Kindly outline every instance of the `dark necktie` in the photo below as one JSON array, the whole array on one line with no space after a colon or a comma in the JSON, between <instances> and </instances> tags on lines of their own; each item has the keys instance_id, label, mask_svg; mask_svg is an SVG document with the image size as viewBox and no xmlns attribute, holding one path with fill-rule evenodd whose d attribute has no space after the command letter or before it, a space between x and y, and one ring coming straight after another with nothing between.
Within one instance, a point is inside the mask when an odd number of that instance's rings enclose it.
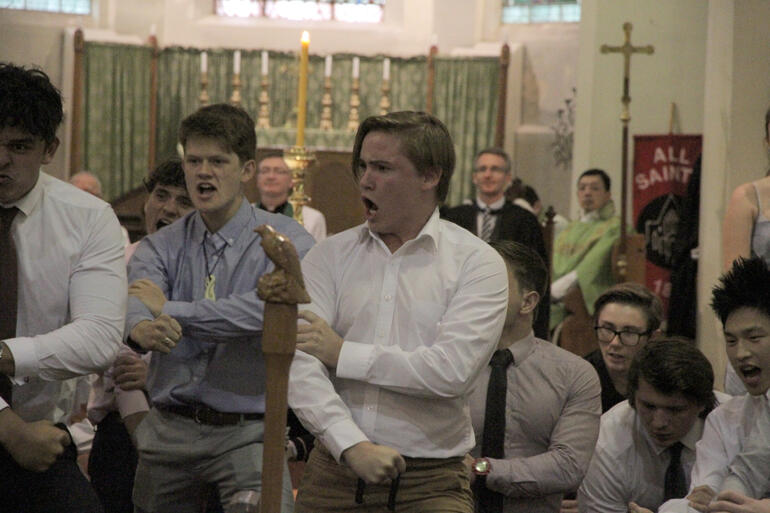
<instances>
[{"instance_id":1,"label":"dark necktie","mask_svg":"<svg viewBox=\"0 0 770 513\"><path fill-rule=\"evenodd\" d=\"M502 209L492 209L488 207L482 207L477 203L474 202L475 209L482 214L482 225L479 237L486 242L490 241L494 232L495 226L495 217L501 213Z\"/></svg>"},{"instance_id":2,"label":"dark necktie","mask_svg":"<svg viewBox=\"0 0 770 513\"><path fill-rule=\"evenodd\" d=\"M677 442L668 448L670 456L670 462L665 474L664 489L664 502L673 498L683 498L687 492L687 488L685 476L681 461L681 453L684 446L681 442Z\"/></svg>"},{"instance_id":3,"label":"dark necktie","mask_svg":"<svg viewBox=\"0 0 770 513\"><path fill-rule=\"evenodd\" d=\"M16 337L17 309L18 265L16 249L11 232L11 225L14 218L19 211L16 207L6 208L0 207L0 277L0 324L0 340ZM12 384L7 376L0 374L0 395L7 403L11 403Z\"/></svg>"},{"instance_id":4,"label":"dark necktie","mask_svg":"<svg viewBox=\"0 0 770 513\"><path fill-rule=\"evenodd\" d=\"M495 352L490 362L491 372L487 392L484 426L482 440L482 456L501 460L504 456L505 422L505 416L507 388L507 367L514 362L513 354L507 348ZM485 479L480 479L477 491L479 503L479 513L501 513L503 505L503 495L486 488Z\"/></svg>"}]
</instances>

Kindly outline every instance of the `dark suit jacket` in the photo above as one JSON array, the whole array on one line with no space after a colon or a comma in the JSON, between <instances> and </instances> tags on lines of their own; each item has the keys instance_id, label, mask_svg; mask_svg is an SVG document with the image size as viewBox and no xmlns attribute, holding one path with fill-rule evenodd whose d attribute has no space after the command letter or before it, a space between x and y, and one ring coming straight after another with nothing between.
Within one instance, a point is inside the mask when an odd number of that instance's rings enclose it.
<instances>
[{"instance_id":1,"label":"dark suit jacket","mask_svg":"<svg viewBox=\"0 0 770 513\"><path fill-rule=\"evenodd\" d=\"M506 200L499 215L491 240L510 240L527 246L535 250L543 259L547 267L549 261L544 242L542 230L535 216L530 212ZM477 235L477 211L474 205L460 205L455 207L445 208L441 210L442 217L468 230ZM550 305L550 287L547 285L545 295L540 301L533 326L536 337L548 340L548 332Z\"/></svg>"}]
</instances>

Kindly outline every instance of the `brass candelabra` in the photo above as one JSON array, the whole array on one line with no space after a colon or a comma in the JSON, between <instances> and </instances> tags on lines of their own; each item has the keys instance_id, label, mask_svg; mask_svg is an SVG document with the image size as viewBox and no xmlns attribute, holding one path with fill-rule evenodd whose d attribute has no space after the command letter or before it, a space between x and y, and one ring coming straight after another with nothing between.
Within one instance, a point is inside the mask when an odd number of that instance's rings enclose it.
<instances>
[{"instance_id":1,"label":"brass candelabra","mask_svg":"<svg viewBox=\"0 0 770 513\"><path fill-rule=\"evenodd\" d=\"M332 108L331 85L331 78L327 75L324 79L324 93L322 99L322 110L319 128L323 130L330 130L333 128L332 117Z\"/></svg>"},{"instance_id":2,"label":"brass candelabra","mask_svg":"<svg viewBox=\"0 0 770 513\"><path fill-rule=\"evenodd\" d=\"M354 132L358 129L359 121L359 110L360 106L359 89L359 79L354 77L352 84L350 103L350 110L347 128L350 131Z\"/></svg>"}]
</instances>

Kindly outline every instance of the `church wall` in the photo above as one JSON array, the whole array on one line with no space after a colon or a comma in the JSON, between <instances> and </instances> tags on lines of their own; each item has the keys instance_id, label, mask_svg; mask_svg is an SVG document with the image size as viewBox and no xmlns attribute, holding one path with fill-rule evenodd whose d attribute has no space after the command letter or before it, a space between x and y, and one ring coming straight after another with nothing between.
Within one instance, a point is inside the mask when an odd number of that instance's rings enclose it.
<instances>
[{"instance_id":1,"label":"church wall","mask_svg":"<svg viewBox=\"0 0 770 513\"><path fill-rule=\"evenodd\" d=\"M578 65L578 86L574 160L571 184L573 188L579 174L586 169L594 167L604 168L613 179L613 198L620 198L621 132L621 108L623 61L621 54L601 54L599 49L602 44L618 46L624 43L623 22L630 21L633 25L631 41L634 46L654 45L654 55L636 54L631 58L629 159L632 159L633 135L668 133L671 103L676 103L681 133L701 133L703 129L703 87L706 59L706 42L708 3L701 0L651 0L643 2L631 0L583 0ZM571 194L571 212L574 217L579 212L575 196Z\"/></svg>"},{"instance_id":2,"label":"church wall","mask_svg":"<svg viewBox=\"0 0 770 513\"><path fill-rule=\"evenodd\" d=\"M552 152L551 146L554 140L553 126L557 117L558 110L564 108L564 100L570 97L577 82L578 42L581 23L553 23L526 25L501 25L501 3L497 0L479 0L477 4L476 39L485 42L508 42L512 50L512 57L508 83L508 102L506 112L506 138L503 148L511 154L515 175L535 188L545 206L552 205L559 212L568 213L571 190L558 184L566 183L570 170L557 168Z\"/></svg>"},{"instance_id":3,"label":"church wall","mask_svg":"<svg viewBox=\"0 0 770 513\"><path fill-rule=\"evenodd\" d=\"M768 168L768 158L764 144L764 115L770 103L770 36L766 28L766 20L770 18L770 3L763 0L717 1L712 0L709 5L707 59L705 81L704 124L704 154L702 175L699 236L700 248L698 287L698 343L715 366L717 379L721 383L726 363L721 324L709 307L711 290L721 272L722 262L721 234L724 212L731 193L740 184L761 178Z\"/></svg>"},{"instance_id":4,"label":"church wall","mask_svg":"<svg viewBox=\"0 0 770 513\"><path fill-rule=\"evenodd\" d=\"M551 204L560 214L568 212L571 191L566 186L554 184L567 184L570 174L570 168L558 167L553 155L552 145L555 140L553 128L558 118L558 111L565 108L565 99L573 97L572 89L577 85L577 68L579 23L510 26L503 27L503 36L516 43L524 46L524 55L519 77L521 81L520 119L512 131L509 119L508 139L513 143L513 157L517 176L536 189L545 208Z\"/></svg>"}]
</instances>

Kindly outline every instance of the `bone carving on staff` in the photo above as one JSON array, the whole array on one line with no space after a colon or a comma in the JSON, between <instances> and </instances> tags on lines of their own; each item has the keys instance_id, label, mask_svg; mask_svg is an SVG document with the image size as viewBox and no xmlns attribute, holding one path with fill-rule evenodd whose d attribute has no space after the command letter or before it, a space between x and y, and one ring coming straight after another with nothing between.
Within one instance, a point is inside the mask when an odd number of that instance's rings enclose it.
<instances>
[{"instance_id":1,"label":"bone carving on staff","mask_svg":"<svg viewBox=\"0 0 770 513\"><path fill-rule=\"evenodd\" d=\"M265 302L287 304L310 303L310 298L305 289L298 255L294 246L288 238L275 230L270 225L264 224L254 230L261 235L261 245L267 255L272 261L276 268L273 272L264 275L259 279L257 289L258 296Z\"/></svg>"}]
</instances>

